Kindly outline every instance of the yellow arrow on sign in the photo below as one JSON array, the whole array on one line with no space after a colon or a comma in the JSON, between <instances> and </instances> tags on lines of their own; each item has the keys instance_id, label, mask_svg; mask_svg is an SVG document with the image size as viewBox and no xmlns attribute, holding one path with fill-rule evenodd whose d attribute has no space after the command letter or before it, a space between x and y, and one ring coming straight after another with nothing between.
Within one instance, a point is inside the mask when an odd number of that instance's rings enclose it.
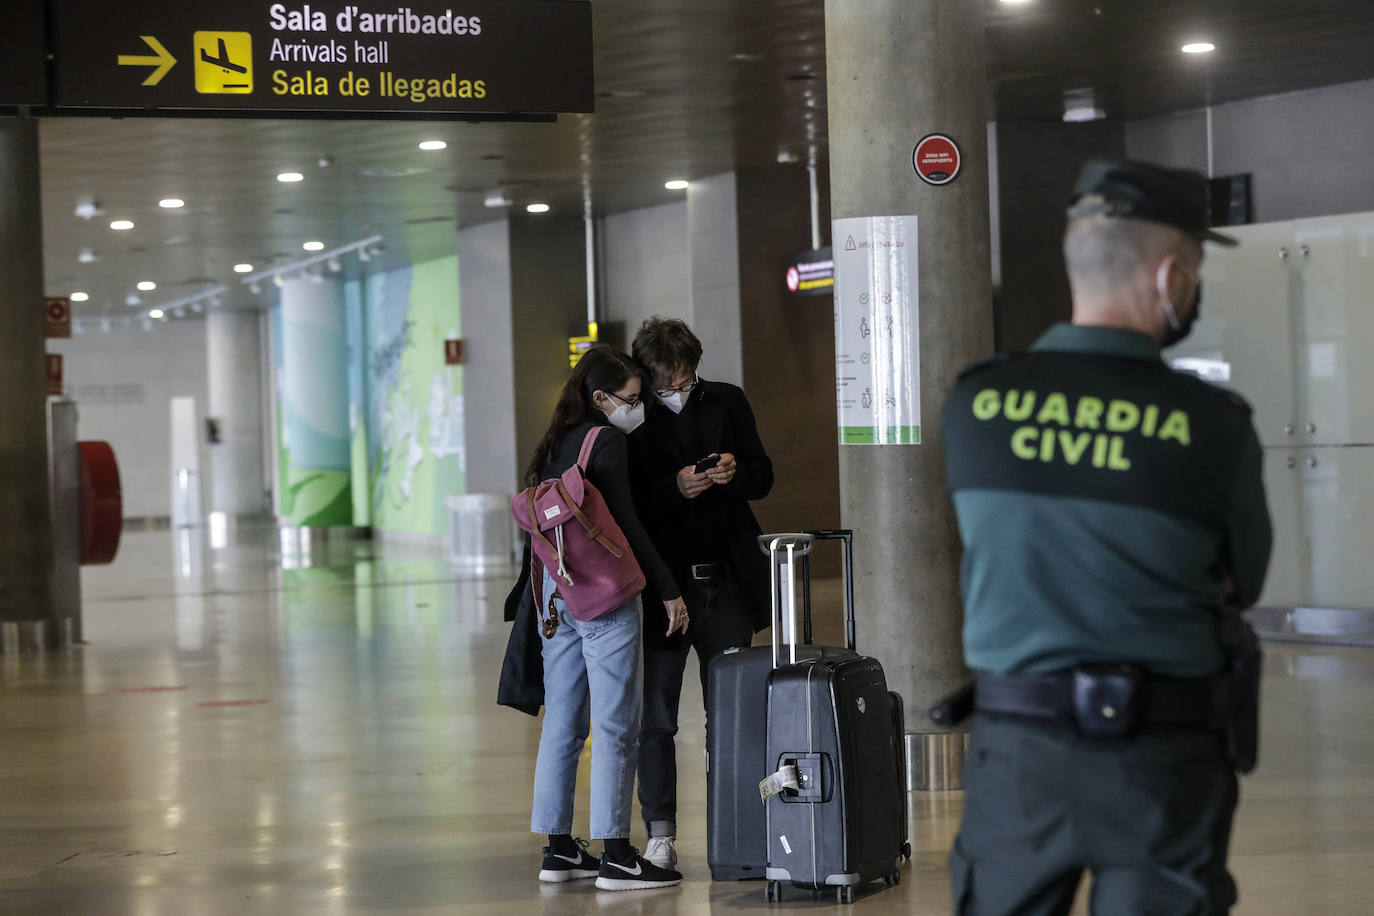
<instances>
[{"instance_id":1,"label":"yellow arrow on sign","mask_svg":"<svg viewBox=\"0 0 1374 916\"><path fill-rule=\"evenodd\" d=\"M139 36L155 53L155 56L137 55L119 55L116 62L121 66L150 66L155 68L143 82L142 86L157 86L177 61L154 36Z\"/></svg>"}]
</instances>

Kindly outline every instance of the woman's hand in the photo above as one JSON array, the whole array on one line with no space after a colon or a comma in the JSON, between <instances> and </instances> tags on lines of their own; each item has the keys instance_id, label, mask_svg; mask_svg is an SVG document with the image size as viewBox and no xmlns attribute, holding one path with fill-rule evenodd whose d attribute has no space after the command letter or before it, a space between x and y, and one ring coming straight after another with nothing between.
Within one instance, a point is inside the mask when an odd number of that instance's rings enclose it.
<instances>
[{"instance_id":1,"label":"woman's hand","mask_svg":"<svg viewBox=\"0 0 1374 916\"><path fill-rule=\"evenodd\" d=\"M668 617L669 627L665 635L670 636L678 630L685 634L687 630L689 620L686 605L681 597L663 602Z\"/></svg>"}]
</instances>

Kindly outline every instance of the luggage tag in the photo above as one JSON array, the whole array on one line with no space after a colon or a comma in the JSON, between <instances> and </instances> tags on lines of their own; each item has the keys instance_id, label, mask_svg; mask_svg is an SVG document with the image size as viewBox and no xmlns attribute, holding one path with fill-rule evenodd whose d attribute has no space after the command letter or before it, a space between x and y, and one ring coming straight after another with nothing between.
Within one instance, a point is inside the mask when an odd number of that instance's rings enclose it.
<instances>
[{"instance_id":1,"label":"luggage tag","mask_svg":"<svg viewBox=\"0 0 1374 916\"><path fill-rule=\"evenodd\" d=\"M799 791L800 787L797 767L793 765L788 765L782 767L759 784L760 795L763 802L787 789Z\"/></svg>"}]
</instances>

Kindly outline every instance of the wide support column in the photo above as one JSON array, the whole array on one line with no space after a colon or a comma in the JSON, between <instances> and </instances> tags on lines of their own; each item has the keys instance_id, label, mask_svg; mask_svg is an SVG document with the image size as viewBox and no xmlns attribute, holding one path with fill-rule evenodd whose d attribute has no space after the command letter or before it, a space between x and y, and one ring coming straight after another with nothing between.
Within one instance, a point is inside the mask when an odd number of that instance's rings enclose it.
<instances>
[{"instance_id":1,"label":"wide support column","mask_svg":"<svg viewBox=\"0 0 1374 916\"><path fill-rule=\"evenodd\" d=\"M45 321L42 307L43 281L38 132L36 120L0 118L0 276L5 280L0 286L0 521L0 652L21 644L38 644L33 622L48 618L52 603L52 533L49 505L47 407L45 360Z\"/></svg>"},{"instance_id":2,"label":"wide support column","mask_svg":"<svg viewBox=\"0 0 1374 916\"><path fill-rule=\"evenodd\" d=\"M349 417L349 388L345 298L342 281L329 277L316 281L303 278L286 280L281 292L283 365L282 391L284 468L277 511L286 525L308 528L349 527L352 523L351 464L352 456Z\"/></svg>"},{"instance_id":3,"label":"wide support column","mask_svg":"<svg viewBox=\"0 0 1374 916\"><path fill-rule=\"evenodd\" d=\"M856 586L860 649L881 657L891 687L905 696L911 787L923 789L958 789L966 735L941 733L926 716L927 707L967 678L961 646L962 607L959 580L960 545L952 506L945 492L940 411L961 367L993 351L985 92L984 21L982 0L825 0L832 217L918 216L918 330L895 358L919 365L919 445L841 445L840 467L842 516L856 532ZM935 132L952 138L962 150L962 164L955 180L939 187L924 183L913 170L913 150L920 139ZM847 240L837 227L833 242L840 261Z\"/></svg>"},{"instance_id":4,"label":"wide support column","mask_svg":"<svg viewBox=\"0 0 1374 916\"><path fill-rule=\"evenodd\" d=\"M206 317L206 344L208 387L208 417L218 424L219 442L210 444L210 510L224 514L230 519L263 513L264 480L262 454L263 420L262 416L259 314L254 311L213 310Z\"/></svg>"}]
</instances>

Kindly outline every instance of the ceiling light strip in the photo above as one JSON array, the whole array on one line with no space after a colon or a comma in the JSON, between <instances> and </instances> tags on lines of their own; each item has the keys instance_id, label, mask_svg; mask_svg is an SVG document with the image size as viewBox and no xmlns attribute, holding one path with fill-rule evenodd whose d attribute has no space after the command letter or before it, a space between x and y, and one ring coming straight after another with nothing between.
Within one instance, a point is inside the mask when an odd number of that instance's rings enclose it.
<instances>
[{"instance_id":1,"label":"ceiling light strip","mask_svg":"<svg viewBox=\"0 0 1374 916\"><path fill-rule=\"evenodd\" d=\"M228 291L228 286L221 284L182 298L174 300L145 309L145 313L154 309L161 309L164 313L168 313L176 309L194 304L224 293Z\"/></svg>"},{"instance_id":2,"label":"ceiling light strip","mask_svg":"<svg viewBox=\"0 0 1374 916\"><path fill-rule=\"evenodd\" d=\"M239 283L246 285L268 279L275 276L294 272L354 251L364 249L383 240L383 236L379 234L356 241L332 250L321 252L310 257L279 265L240 277Z\"/></svg>"}]
</instances>

